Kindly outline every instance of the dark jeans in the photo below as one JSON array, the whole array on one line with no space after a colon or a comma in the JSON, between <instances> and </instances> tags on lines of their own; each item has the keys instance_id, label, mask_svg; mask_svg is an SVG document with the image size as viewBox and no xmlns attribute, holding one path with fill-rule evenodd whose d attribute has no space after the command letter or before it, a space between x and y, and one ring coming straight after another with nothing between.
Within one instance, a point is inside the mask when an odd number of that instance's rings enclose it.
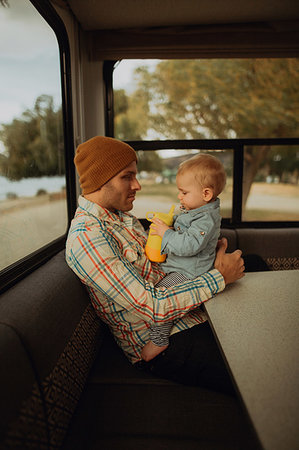
<instances>
[{"instance_id":1,"label":"dark jeans","mask_svg":"<svg viewBox=\"0 0 299 450\"><path fill-rule=\"evenodd\" d=\"M159 377L169 379L187 385L200 386L217 391L232 395L236 395L231 379L208 322L206 322L189 329L175 334L170 337L170 342L168 348L162 353L152 360L148 362L143 361L136 363L137 368L148 371ZM262 271L266 271L270 269L260 256L256 255L244 255L245 272Z\"/></svg>"},{"instance_id":2,"label":"dark jeans","mask_svg":"<svg viewBox=\"0 0 299 450\"><path fill-rule=\"evenodd\" d=\"M135 365L139 368L150 372L156 376L172 380L187 385L199 386L232 395L236 395L229 375L208 322L206 322L189 329L175 334L170 337L170 343L167 349L162 353L149 362L141 361Z\"/></svg>"}]
</instances>

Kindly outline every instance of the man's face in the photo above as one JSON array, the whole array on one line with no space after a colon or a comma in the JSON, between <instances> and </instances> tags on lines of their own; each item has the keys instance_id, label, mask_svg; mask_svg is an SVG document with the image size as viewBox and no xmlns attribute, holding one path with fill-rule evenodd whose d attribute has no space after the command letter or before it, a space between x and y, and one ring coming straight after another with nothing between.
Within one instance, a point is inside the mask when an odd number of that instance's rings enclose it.
<instances>
[{"instance_id":1,"label":"man's face","mask_svg":"<svg viewBox=\"0 0 299 450\"><path fill-rule=\"evenodd\" d=\"M111 211L119 210L124 212L129 211L133 208L133 203L135 199L136 192L142 188L136 178L137 172L137 166L135 161L134 161L110 180L98 191L100 196L98 203L103 207Z\"/></svg>"}]
</instances>

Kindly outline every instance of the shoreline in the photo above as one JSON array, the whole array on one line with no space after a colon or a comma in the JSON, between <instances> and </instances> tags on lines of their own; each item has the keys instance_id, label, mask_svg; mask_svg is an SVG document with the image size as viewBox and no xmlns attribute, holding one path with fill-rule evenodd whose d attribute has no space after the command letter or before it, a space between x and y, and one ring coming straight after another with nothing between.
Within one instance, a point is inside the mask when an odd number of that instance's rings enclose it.
<instances>
[{"instance_id":1,"label":"shoreline","mask_svg":"<svg viewBox=\"0 0 299 450\"><path fill-rule=\"evenodd\" d=\"M7 213L14 212L21 209L28 207L37 206L50 202L62 200L66 200L66 196L65 192L58 192L56 193L42 194L42 195L31 197L18 197L14 199L10 199L0 200L0 213Z\"/></svg>"}]
</instances>

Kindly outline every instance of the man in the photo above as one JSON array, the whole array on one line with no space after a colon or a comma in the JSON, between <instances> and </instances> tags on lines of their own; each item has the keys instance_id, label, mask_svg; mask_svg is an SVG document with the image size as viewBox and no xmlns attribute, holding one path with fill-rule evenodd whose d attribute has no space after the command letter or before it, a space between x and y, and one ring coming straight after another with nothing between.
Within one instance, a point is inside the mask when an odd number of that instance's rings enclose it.
<instances>
[{"instance_id":1,"label":"man","mask_svg":"<svg viewBox=\"0 0 299 450\"><path fill-rule=\"evenodd\" d=\"M157 263L151 263L145 256L144 249L147 237L140 222L128 212L132 209L136 194L141 188L137 178L137 160L135 151L127 144L112 138L97 136L80 145L77 149L74 161L79 175L82 194L79 198L79 204L69 231L66 248L66 259L68 264L86 286L96 312L103 321L107 323L117 342L131 362L139 366L143 366L157 375L188 384L197 384L231 393L231 384L206 319L206 314L198 307L223 289L226 285L243 277L244 266L240 249L231 254L225 254L227 244L225 240L221 241L215 262L215 269L193 280L189 280L168 288L155 286L165 275ZM169 321L174 321L170 343L166 351L148 363L141 362L141 349L149 341L149 326Z\"/></svg>"}]
</instances>

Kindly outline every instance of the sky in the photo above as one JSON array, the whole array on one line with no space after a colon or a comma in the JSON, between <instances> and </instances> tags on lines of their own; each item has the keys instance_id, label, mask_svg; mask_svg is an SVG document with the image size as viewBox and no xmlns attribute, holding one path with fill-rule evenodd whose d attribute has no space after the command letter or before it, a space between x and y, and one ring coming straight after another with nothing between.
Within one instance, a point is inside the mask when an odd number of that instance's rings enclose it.
<instances>
[{"instance_id":1,"label":"sky","mask_svg":"<svg viewBox=\"0 0 299 450\"><path fill-rule=\"evenodd\" d=\"M14 118L19 118L26 109L32 110L38 95L45 94L53 96L56 106L60 106L61 100L59 50L56 37L51 28L35 9L29 0L8 0L9 7L3 7L0 3L0 129L2 124L11 123ZM159 60L121 60L114 69L113 83L115 89L124 89L129 93L134 90L134 71L136 67L145 65L153 69ZM0 140L0 153L4 152L4 145ZM149 138L156 138L156 136L149 136Z\"/></svg>"},{"instance_id":2,"label":"sky","mask_svg":"<svg viewBox=\"0 0 299 450\"><path fill-rule=\"evenodd\" d=\"M24 110L33 108L36 98L42 94L52 95L57 102L61 99L60 84L59 57L58 44L54 33L45 21L28 0L8 0L9 7L0 6L0 123L10 123L12 119L21 115ZM132 89L132 74L135 66L146 63L143 61L134 61L121 61L119 68L115 70L114 83L116 88Z\"/></svg>"},{"instance_id":3,"label":"sky","mask_svg":"<svg viewBox=\"0 0 299 450\"><path fill-rule=\"evenodd\" d=\"M27 108L32 109L35 101L38 96L45 93L53 96L55 100L61 98L60 87L59 58L58 44L54 33L28 0L8 0L9 7L0 6L0 123L10 123L13 118L20 115Z\"/></svg>"},{"instance_id":4,"label":"sky","mask_svg":"<svg viewBox=\"0 0 299 450\"><path fill-rule=\"evenodd\" d=\"M32 110L38 95L45 94L53 96L56 107L61 104L61 90L59 54L57 39L53 31L28 0L8 0L8 7L0 6L0 123L11 123L14 118L19 118L26 109ZM138 61L122 61L115 73L114 82L117 89L123 88L133 90L132 78L135 67L145 61ZM0 152L4 151L3 145L0 141Z\"/></svg>"},{"instance_id":5,"label":"sky","mask_svg":"<svg viewBox=\"0 0 299 450\"><path fill-rule=\"evenodd\" d=\"M113 80L113 85L114 89L124 89L128 92L130 92L135 88L134 79L134 71L138 66L142 66L146 65L148 68L153 69L160 60L122 60L114 67Z\"/></svg>"},{"instance_id":6,"label":"sky","mask_svg":"<svg viewBox=\"0 0 299 450\"><path fill-rule=\"evenodd\" d=\"M10 124L14 118L19 118L25 110L33 108L38 95L45 94L53 96L56 107L60 106L61 100L61 91L59 49L55 34L47 23L35 9L29 0L8 0L8 7L0 6L0 129L2 124ZM145 65L152 67L156 66L157 60L124 60L119 62L114 72L113 82L115 89L124 89L131 93L134 88L134 70L137 66ZM5 150L0 140L0 153Z\"/></svg>"}]
</instances>

